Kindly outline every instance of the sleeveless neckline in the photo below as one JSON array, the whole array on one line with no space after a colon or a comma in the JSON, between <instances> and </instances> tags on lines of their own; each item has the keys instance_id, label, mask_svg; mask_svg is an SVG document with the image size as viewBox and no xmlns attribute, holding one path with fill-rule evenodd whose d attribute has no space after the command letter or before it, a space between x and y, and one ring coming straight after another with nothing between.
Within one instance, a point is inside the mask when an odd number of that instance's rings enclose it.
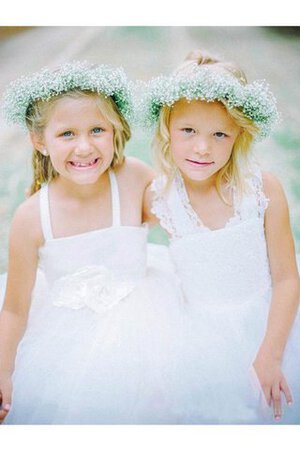
<instances>
[{"instance_id":1,"label":"sleeveless neckline","mask_svg":"<svg viewBox=\"0 0 300 450\"><path fill-rule=\"evenodd\" d=\"M144 224L140 226L128 225L122 225L121 222L120 200L119 191L116 175L110 168L108 171L109 176L112 206L112 225L108 227L100 228L76 234L68 236L54 237L52 231L49 198L49 191L48 184L43 185L39 193L40 199L40 213L42 229L45 241L55 241L68 240L102 232L107 232L112 229L119 228L138 229L145 230L146 226Z\"/></svg>"},{"instance_id":2,"label":"sleeveless neckline","mask_svg":"<svg viewBox=\"0 0 300 450\"><path fill-rule=\"evenodd\" d=\"M190 220L194 223L196 227L209 232L219 231L225 229L233 224L233 223L240 222L240 212L237 206L237 202L235 192L233 192L233 207L234 211L232 216L229 217L223 225L217 228L212 228L204 224L201 218L195 210L191 204L186 187L185 183L181 174L177 172L174 180L178 196L180 197L183 207Z\"/></svg>"},{"instance_id":3,"label":"sleeveless neckline","mask_svg":"<svg viewBox=\"0 0 300 450\"><path fill-rule=\"evenodd\" d=\"M152 182L151 189L154 194L151 210L154 215L159 219L161 226L170 234L170 243L180 238L194 234L199 234L212 235L215 233L225 232L230 229L255 217L264 220L264 216L269 200L265 195L263 190L262 175L260 167L253 165L251 172L247 173L245 181L247 185L247 191L241 199L237 194L237 190L233 192L234 196L233 203L234 209L234 213L221 228L210 228L202 223L201 219L191 205L185 186L184 181L181 177L180 173L176 173L170 185L165 175L161 175Z\"/></svg>"}]
</instances>

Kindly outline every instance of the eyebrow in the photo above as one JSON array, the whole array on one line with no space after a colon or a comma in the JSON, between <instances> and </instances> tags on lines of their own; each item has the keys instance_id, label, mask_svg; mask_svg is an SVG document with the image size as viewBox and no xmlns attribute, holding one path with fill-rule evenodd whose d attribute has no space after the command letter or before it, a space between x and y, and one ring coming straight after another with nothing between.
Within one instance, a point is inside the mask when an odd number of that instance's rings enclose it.
<instances>
[{"instance_id":1,"label":"eyebrow","mask_svg":"<svg viewBox=\"0 0 300 450\"><path fill-rule=\"evenodd\" d=\"M188 128L195 128L195 126L188 122L183 121L185 120L180 119L176 120L176 118L174 122L177 124L175 125Z\"/></svg>"},{"instance_id":2,"label":"eyebrow","mask_svg":"<svg viewBox=\"0 0 300 450\"><path fill-rule=\"evenodd\" d=\"M64 123L62 122L57 124L57 128L62 130L67 129L71 129L78 128L78 127L71 123ZM108 124L103 122L96 122L98 123L94 123L88 127L90 128L94 128L101 127L103 128L108 126Z\"/></svg>"},{"instance_id":3,"label":"eyebrow","mask_svg":"<svg viewBox=\"0 0 300 450\"><path fill-rule=\"evenodd\" d=\"M221 124L217 124L212 127L211 127L209 131L211 132L224 131L222 132L232 133L233 131L233 127L229 125ZM200 127L195 126L188 122L184 122L178 121L176 124L177 127L182 128L189 128L197 130Z\"/></svg>"}]
</instances>

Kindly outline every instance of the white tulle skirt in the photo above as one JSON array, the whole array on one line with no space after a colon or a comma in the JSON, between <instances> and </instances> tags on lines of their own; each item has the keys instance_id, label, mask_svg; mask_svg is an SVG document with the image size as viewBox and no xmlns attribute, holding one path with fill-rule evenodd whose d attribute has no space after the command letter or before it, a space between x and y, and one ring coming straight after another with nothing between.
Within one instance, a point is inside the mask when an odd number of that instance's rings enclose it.
<instances>
[{"instance_id":1,"label":"white tulle skirt","mask_svg":"<svg viewBox=\"0 0 300 450\"><path fill-rule=\"evenodd\" d=\"M187 307L185 334L182 354L184 371L181 375L184 382L176 393L176 404L181 406L178 415L182 417L182 423L191 424L300 424L300 318L298 314L288 340L282 365L282 370L287 380L293 396L293 404L289 407L282 393L283 417L279 422L275 422L273 414L273 408L268 406L261 386L253 365L257 353L263 339L266 327L270 303L270 293L265 297L237 305L226 305L222 307L204 306L195 309ZM179 371L183 368L178 366Z\"/></svg>"},{"instance_id":2,"label":"white tulle skirt","mask_svg":"<svg viewBox=\"0 0 300 450\"><path fill-rule=\"evenodd\" d=\"M12 407L4 424L167 424L180 422L174 400L172 374L177 372L176 366L179 360L177 340L180 335L181 319L179 289L170 269L162 271L159 267L167 267L169 263L166 249L150 246L149 263L147 275L129 295L105 313L98 314L87 308L77 310L54 306L45 300L48 294L45 282L40 272L33 299L27 330L18 348L15 370L13 377L13 392Z\"/></svg>"},{"instance_id":3,"label":"white tulle skirt","mask_svg":"<svg viewBox=\"0 0 300 450\"><path fill-rule=\"evenodd\" d=\"M4 424L274 424L272 409L267 405L259 382L252 365L264 334L269 310L270 293L260 300L222 308L202 307L195 310L181 297L179 283L173 273L167 250L163 247L150 245L148 274L130 295L103 314L96 314L88 309L73 310L54 306L45 300L48 296L47 286L42 273L38 274L27 331L18 348L15 371L13 377L13 396L12 407ZM286 347L282 368L293 395L293 405L288 407L282 395L283 417L279 424L300 424L300 319L298 314ZM0 303L3 298L6 278L4 274L0 279Z\"/></svg>"}]
</instances>

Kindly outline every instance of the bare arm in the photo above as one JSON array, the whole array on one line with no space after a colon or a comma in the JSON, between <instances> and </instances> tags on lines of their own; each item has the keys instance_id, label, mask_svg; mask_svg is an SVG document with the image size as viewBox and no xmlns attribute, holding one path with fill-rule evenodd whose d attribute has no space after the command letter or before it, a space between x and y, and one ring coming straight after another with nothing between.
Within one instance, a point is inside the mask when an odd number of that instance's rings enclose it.
<instances>
[{"instance_id":1,"label":"bare arm","mask_svg":"<svg viewBox=\"0 0 300 450\"><path fill-rule=\"evenodd\" d=\"M296 261L293 239L290 224L288 206L282 187L276 178L270 174L264 174L264 184L265 194L270 200L265 217L265 231L273 286L271 303L265 335L254 364L267 400L269 404L273 403L274 415L278 420L281 416L281 401L280 390L284 393L288 403L292 403L292 397L286 380L281 371L281 364L288 337L299 306L299 278Z\"/></svg>"},{"instance_id":2,"label":"bare arm","mask_svg":"<svg viewBox=\"0 0 300 450\"><path fill-rule=\"evenodd\" d=\"M265 231L269 257L273 288L273 295L268 320L267 329L263 344L267 346L269 351L273 354L275 358L282 359L285 347L299 304L299 278L295 254L295 249L290 224L288 206L282 187L276 178L266 173L264 182L266 195L270 200L269 205L266 211L265 222Z\"/></svg>"},{"instance_id":3,"label":"bare arm","mask_svg":"<svg viewBox=\"0 0 300 450\"><path fill-rule=\"evenodd\" d=\"M0 391L2 407L10 403L11 399L11 385L10 380L14 367L14 362L18 345L25 331L30 307L31 295L35 280L37 265L37 257L38 241L36 235L36 228L32 222L32 215L29 208L22 205L17 211L13 220L10 235L8 276L7 285L4 302L0 316Z\"/></svg>"},{"instance_id":4,"label":"bare arm","mask_svg":"<svg viewBox=\"0 0 300 450\"><path fill-rule=\"evenodd\" d=\"M156 216L153 215L151 211L153 193L151 191L151 184L154 179L156 175L155 171L152 168L141 161L135 159L135 170L142 185L142 190L143 194L142 201L142 222L147 223L151 226L155 225L159 222Z\"/></svg>"},{"instance_id":5,"label":"bare arm","mask_svg":"<svg viewBox=\"0 0 300 450\"><path fill-rule=\"evenodd\" d=\"M133 187L134 191L140 193L140 202L142 209L142 223L146 222L150 224L154 224L158 222L155 216L152 215L151 211L151 200L152 194L150 188L152 182L155 176L154 170L143 162L137 159L132 157L126 158L127 166L130 167L130 183Z\"/></svg>"}]
</instances>

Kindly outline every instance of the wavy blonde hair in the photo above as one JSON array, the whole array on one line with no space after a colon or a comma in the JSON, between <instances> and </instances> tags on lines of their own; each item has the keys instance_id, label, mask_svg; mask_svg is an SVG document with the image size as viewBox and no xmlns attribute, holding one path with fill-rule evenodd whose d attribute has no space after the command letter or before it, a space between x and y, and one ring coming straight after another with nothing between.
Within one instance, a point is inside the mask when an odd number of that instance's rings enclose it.
<instances>
[{"instance_id":1,"label":"wavy blonde hair","mask_svg":"<svg viewBox=\"0 0 300 450\"><path fill-rule=\"evenodd\" d=\"M56 96L49 99L49 101L38 101L29 106L26 116L26 124L29 131L42 136L52 111L57 101L66 97L76 99L91 97L95 99L101 113L113 126L114 132L113 145L114 143L114 153L111 165L112 168L122 164L124 160L124 149L126 142L131 138L131 132L128 123L118 109L114 101L111 97L106 97L101 94L89 91L74 90ZM44 155L34 147L32 157L33 181L29 190L29 196L38 191L43 183L48 182L57 177L58 173L54 168L49 157Z\"/></svg>"},{"instance_id":2,"label":"wavy blonde hair","mask_svg":"<svg viewBox=\"0 0 300 450\"><path fill-rule=\"evenodd\" d=\"M253 141L260 129L237 108L229 108L225 101L219 101L224 107L235 123L240 128L240 132L234 143L231 155L228 161L222 169L218 172L216 182L216 187L220 196L225 203L229 203L222 191L222 186L224 184L230 188L236 187L238 196L241 198L244 193L249 190L245 182L245 175L250 172L249 156ZM170 149L170 139L169 126L172 107L168 106L163 106L160 111L159 119L152 145L155 163L159 171L166 175L168 180L167 187L169 186L175 175L176 171L176 167L173 161ZM188 54L183 64L175 70L175 74L185 74L188 76L195 64L202 65L209 65L211 70L229 73L233 76L238 79L241 84L246 85L247 81L244 72L234 64L229 62L224 62L205 51L197 50Z\"/></svg>"}]
</instances>

